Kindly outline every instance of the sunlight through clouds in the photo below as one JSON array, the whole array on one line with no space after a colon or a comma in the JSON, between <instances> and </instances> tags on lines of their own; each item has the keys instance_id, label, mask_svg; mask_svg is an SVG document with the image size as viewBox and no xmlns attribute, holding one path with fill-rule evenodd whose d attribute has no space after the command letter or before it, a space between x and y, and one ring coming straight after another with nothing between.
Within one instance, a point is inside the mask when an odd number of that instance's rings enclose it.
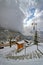
<instances>
[{"instance_id":1,"label":"sunlight through clouds","mask_svg":"<svg viewBox=\"0 0 43 65\"><path fill-rule=\"evenodd\" d=\"M23 20L23 24L25 31L24 32L26 32L26 31L29 32L29 28L32 28L31 27L31 23L36 22L38 27L37 26L38 30L40 30L38 29L43 30L43 23L42 25L43 21L43 11L42 4L43 6L42 2L43 4L43 0L28 0L29 2L27 9L26 7L26 11L28 15L29 16L25 16L27 17ZM42 26L40 26L41 23ZM35 9L32 9L33 8ZM27 31L27 29L28 29L28 30ZM31 30L32 29L30 29L30 30Z\"/></svg>"},{"instance_id":2,"label":"sunlight through clouds","mask_svg":"<svg viewBox=\"0 0 43 65\"><path fill-rule=\"evenodd\" d=\"M31 31L32 28L31 23L36 22L37 24L38 29L42 30L43 32L43 0L0 0L0 22L1 26L2 26L6 28L10 28L11 29L16 30L22 33L27 33L26 34L30 31ZM9 24L9 25L8 26L8 24ZM20 25L20 26L19 27L19 25ZM40 25L41 25L41 26L40 27ZM28 32L26 32L26 31L27 31Z\"/></svg>"}]
</instances>

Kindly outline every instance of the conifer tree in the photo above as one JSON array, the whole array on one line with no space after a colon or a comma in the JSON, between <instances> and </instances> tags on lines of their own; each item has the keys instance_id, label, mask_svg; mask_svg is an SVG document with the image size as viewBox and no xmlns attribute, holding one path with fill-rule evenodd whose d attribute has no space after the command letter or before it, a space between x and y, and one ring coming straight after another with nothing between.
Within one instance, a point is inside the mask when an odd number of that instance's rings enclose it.
<instances>
[{"instance_id":1,"label":"conifer tree","mask_svg":"<svg viewBox=\"0 0 43 65\"><path fill-rule=\"evenodd\" d=\"M38 38L37 31L35 31L34 42L35 45L38 45Z\"/></svg>"}]
</instances>

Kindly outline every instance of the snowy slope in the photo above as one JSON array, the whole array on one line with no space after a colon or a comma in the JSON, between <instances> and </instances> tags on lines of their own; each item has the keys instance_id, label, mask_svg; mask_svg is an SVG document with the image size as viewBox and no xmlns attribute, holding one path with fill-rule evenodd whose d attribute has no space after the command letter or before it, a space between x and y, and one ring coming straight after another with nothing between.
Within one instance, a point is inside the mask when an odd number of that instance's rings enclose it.
<instances>
[{"instance_id":1,"label":"snowy slope","mask_svg":"<svg viewBox=\"0 0 43 65\"><path fill-rule=\"evenodd\" d=\"M5 58L7 54L10 54L11 56L21 56L21 55L25 55L25 49L22 50L21 52L17 53L17 55L15 54L16 46L15 45L10 48L10 47L6 47L4 49L0 49L0 65L22 65L22 64L25 64L25 65L32 65L33 64L33 65L43 65L43 55L39 51L37 51L37 46L34 45L32 45L26 48L26 54L27 56L24 59L19 59L19 58L18 59L14 59L14 58L13 59L10 59L10 58ZM39 43L39 46L38 47L41 50L41 52L43 52L43 43ZM36 50L37 52L35 52ZM37 54L39 54L39 56ZM36 57L34 58L34 56ZM29 56L30 58L28 58ZM32 56L32 59L31 56ZM41 56L39 57L39 56ZM40 53L40 54L39 53ZM36 55L36 56L35 55ZM26 58L27 57L27 58ZM37 58L36 58L37 57Z\"/></svg>"}]
</instances>

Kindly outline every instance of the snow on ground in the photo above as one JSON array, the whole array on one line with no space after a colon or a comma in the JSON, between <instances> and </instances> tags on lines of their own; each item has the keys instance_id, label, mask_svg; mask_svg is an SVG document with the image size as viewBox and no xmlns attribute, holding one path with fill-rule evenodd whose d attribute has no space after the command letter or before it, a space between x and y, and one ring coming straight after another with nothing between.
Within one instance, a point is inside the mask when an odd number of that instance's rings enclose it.
<instances>
[{"instance_id":1,"label":"snow on ground","mask_svg":"<svg viewBox=\"0 0 43 65\"><path fill-rule=\"evenodd\" d=\"M13 59L5 58L6 55L10 53L13 54L14 51L15 53L15 46L14 44L11 48L9 47L5 47L4 49L0 49L0 65L23 65L21 64L28 65L33 65L31 64L36 65L43 65L43 56L42 58L38 58L26 59L26 58L19 60L21 59L15 59L17 60ZM32 45L32 46L26 48L26 55L31 53L32 55L32 51L33 52L37 50L37 46L36 45ZM40 52L43 52L43 43L39 43L39 44L38 48L42 51ZM17 56L25 54L25 50L24 48L21 52L17 53ZM16 55L14 52L14 57ZM12 53L12 51L13 51L13 52Z\"/></svg>"},{"instance_id":2,"label":"snow on ground","mask_svg":"<svg viewBox=\"0 0 43 65\"><path fill-rule=\"evenodd\" d=\"M34 45L35 46L27 47L26 50L26 54L27 54L31 53L37 49L38 48ZM24 49L20 52L16 54L21 55L23 55L24 54L25 56L25 49Z\"/></svg>"},{"instance_id":3,"label":"snow on ground","mask_svg":"<svg viewBox=\"0 0 43 65\"><path fill-rule=\"evenodd\" d=\"M15 51L15 45L10 48L8 45L8 47L4 47L4 49L0 49L0 54L4 55L4 56L9 53L13 50Z\"/></svg>"},{"instance_id":4,"label":"snow on ground","mask_svg":"<svg viewBox=\"0 0 43 65\"><path fill-rule=\"evenodd\" d=\"M43 43L39 43L39 48L38 46L39 50L41 50L42 53L43 51Z\"/></svg>"},{"instance_id":5,"label":"snow on ground","mask_svg":"<svg viewBox=\"0 0 43 65\"><path fill-rule=\"evenodd\" d=\"M27 59L21 60L13 60L0 57L0 65L33 65L31 64L36 65L43 65L43 59L34 59L30 60L32 59L28 60Z\"/></svg>"}]
</instances>

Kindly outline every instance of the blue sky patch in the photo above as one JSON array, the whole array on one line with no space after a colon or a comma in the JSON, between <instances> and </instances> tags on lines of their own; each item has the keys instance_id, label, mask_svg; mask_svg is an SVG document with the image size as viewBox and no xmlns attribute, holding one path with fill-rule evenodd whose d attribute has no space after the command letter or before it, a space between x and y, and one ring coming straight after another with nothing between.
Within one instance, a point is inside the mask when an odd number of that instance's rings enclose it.
<instances>
[{"instance_id":1,"label":"blue sky patch","mask_svg":"<svg viewBox=\"0 0 43 65\"><path fill-rule=\"evenodd\" d=\"M26 21L27 21L34 17L35 9L36 8L32 8L29 10L31 13L30 17L29 15L28 17Z\"/></svg>"}]
</instances>

